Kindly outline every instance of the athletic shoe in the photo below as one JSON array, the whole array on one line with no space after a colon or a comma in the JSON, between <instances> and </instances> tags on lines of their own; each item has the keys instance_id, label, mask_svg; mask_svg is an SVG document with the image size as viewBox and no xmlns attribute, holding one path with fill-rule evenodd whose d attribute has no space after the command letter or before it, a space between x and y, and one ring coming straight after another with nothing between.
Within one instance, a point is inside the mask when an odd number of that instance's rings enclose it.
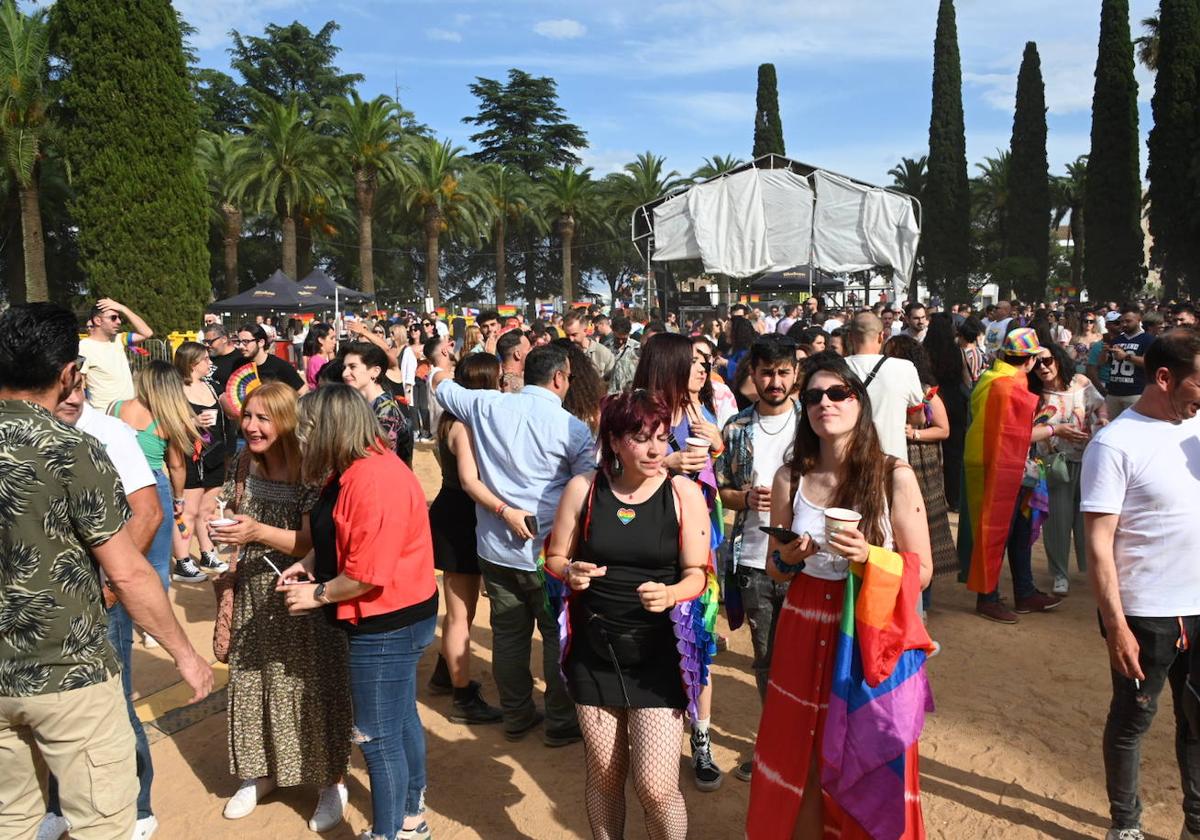
<instances>
[{"instance_id":1,"label":"athletic shoe","mask_svg":"<svg viewBox=\"0 0 1200 840\"><path fill-rule=\"evenodd\" d=\"M1069 593L1069 580L1066 576L1056 575L1054 579L1052 590L1053 595L1058 596L1067 596Z\"/></svg>"},{"instance_id":2,"label":"athletic shoe","mask_svg":"<svg viewBox=\"0 0 1200 840\"><path fill-rule=\"evenodd\" d=\"M447 663L443 656L439 653L434 670L428 682L428 689L432 695L448 695L453 693L453 687ZM469 684L473 687L479 687L479 683L473 681Z\"/></svg>"},{"instance_id":3,"label":"athletic shoe","mask_svg":"<svg viewBox=\"0 0 1200 840\"><path fill-rule=\"evenodd\" d=\"M564 747L582 740L582 734L578 724L574 724L561 730L546 730L543 734L543 742L545 746L552 748Z\"/></svg>"},{"instance_id":4,"label":"athletic shoe","mask_svg":"<svg viewBox=\"0 0 1200 840\"><path fill-rule=\"evenodd\" d=\"M941 643L935 640L931 640L932 648L927 655L927 659L932 658L940 654L942 648Z\"/></svg>"},{"instance_id":5,"label":"athletic shoe","mask_svg":"<svg viewBox=\"0 0 1200 840\"><path fill-rule=\"evenodd\" d=\"M345 785L339 782L329 786L321 787L318 803L312 817L308 822L309 830L320 833L330 830L342 821L344 809L348 801L348 791Z\"/></svg>"},{"instance_id":6,"label":"athletic shoe","mask_svg":"<svg viewBox=\"0 0 1200 840\"><path fill-rule=\"evenodd\" d=\"M415 828L411 829L401 829L396 836L396 840L430 840L431 836L431 831L426 821L422 821L422 823Z\"/></svg>"},{"instance_id":7,"label":"athletic shoe","mask_svg":"<svg viewBox=\"0 0 1200 840\"><path fill-rule=\"evenodd\" d=\"M150 634L143 631L142 636L142 643L145 649L150 649L157 648L160 646L156 639Z\"/></svg>"},{"instance_id":8,"label":"athletic shoe","mask_svg":"<svg viewBox=\"0 0 1200 840\"><path fill-rule=\"evenodd\" d=\"M482 697L476 684L472 686L475 690L469 700L463 701L455 700L452 704L452 709L448 717L450 721L454 723L471 725L496 723L502 720L503 716L500 709L489 705Z\"/></svg>"},{"instance_id":9,"label":"athletic shoe","mask_svg":"<svg viewBox=\"0 0 1200 840\"><path fill-rule=\"evenodd\" d=\"M36 840L58 840L70 830L70 823L66 818L60 815L48 812L44 816L38 828L36 836Z\"/></svg>"},{"instance_id":10,"label":"athletic shoe","mask_svg":"<svg viewBox=\"0 0 1200 840\"><path fill-rule=\"evenodd\" d=\"M176 559L172 579L178 582L191 583L204 581L208 577L197 566L190 556L182 560Z\"/></svg>"},{"instance_id":11,"label":"athletic shoe","mask_svg":"<svg viewBox=\"0 0 1200 840\"><path fill-rule=\"evenodd\" d=\"M229 567L228 564L220 559L217 551L200 551L199 567L207 571L211 571L219 574L227 571Z\"/></svg>"},{"instance_id":12,"label":"athletic shoe","mask_svg":"<svg viewBox=\"0 0 1200 840\"><path fill-rule=\"evenodd\" d=\"M244 780L237 791L227 802L223 812L224 817L231 820L243 818L254 811L260 799L264 797L274 790L276 786L275 782L268 778Z\"/></svg>"},{"instance_id":13,"label":"athletic shoe","mask_svg":"<svg viewBox=\"0 0 1200 840\"><path fill-rule=\"evenodd\" d=\"M1022 614L1049 611L1061 605L1062 598L1037 591L1032 595L1021 599L1017 599L1015 605L1015 613Z\"/></svg>"},{"instance_id":14,"label":"athletic shoe","mask_svg":"<svg viewBox=\"0 0 1200 840\"><path fill-rule=\"evenodd\" d=\"M734 776L743 782L750 782L752 777L753 765L753 760L740 763L733 771Z\"/></svg>"},{"instance_id":15,"label":"athletic shoe","mask_svg":"<svg viewBox=\"0 0 1200 840\"><path fill-rule=\"evenodd\" d=\"M522 740L527 734L538 726L541 725L544 719L544 714L542 711L535 709L534 715L529 723L519 729L511 730L506 728L504 734L507 741L514 742Z\"/></svg>"},{"instance_id":16,"label":"athletic shoe","mask_svg":"<svg viewBox=\"0 0 1200 840\"><path fill-rule=\"evenodd\" d=\"M131 840L148 840L154 834L158 827L157 818L153 816L141 818L136 821Z\"/></svg>"},{"instance_id":17,"label":"athletic shoe","mask_svg":"<svg viewBox=\"0 0 1200 840\"><path fill-rule=\"evenodd\" d=\"M1141 829L1121 829L1111 828L1107 832L1104 840L1145 840L1145 836Z\"/></svg>"},{"instance_id":18,"label":"athletic shoe","mask_svg":"<svg viewBox=\"0 0 1200 840\"><path fill-rule=\"evenodd\" d=\"M712 758L710 737L708 733L693 730L690 739L694 780L697 788L705 793L717 790L721 786L723 779L723 774Z\"/></svg>"},{"instance_id":19,"label":"athletic shoe","mask_svg":"<svg viewBox=\"0 0 1200 840\"><path fill-rule=\"evenodd\" d=\"M1200 832L1193 832L1189 830L1185 824L1181 829L1180 840L1200 840Z\"/></svg>"},{"instance_id":20,"label":"athletic shoe","mask_svg":"<svg viewBox=\"0 0 1200 840\"><path fill-rule=\"evenodd\" d=\"M1002 601L992 601L978 602L976 608L977 614L986 619L1000 623L1007 624L1016 624L1018 621L1016 614L1009 610L1006 604Z\"/></svg>"}]
</instances>

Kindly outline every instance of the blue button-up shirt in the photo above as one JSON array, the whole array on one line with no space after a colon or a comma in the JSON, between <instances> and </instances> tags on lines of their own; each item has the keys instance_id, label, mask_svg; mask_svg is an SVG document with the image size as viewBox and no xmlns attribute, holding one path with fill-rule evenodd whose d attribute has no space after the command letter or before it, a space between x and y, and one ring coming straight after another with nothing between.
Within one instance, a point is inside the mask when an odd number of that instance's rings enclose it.
<instances>
[{"instance_id":1,"label":"blue button-up shirt","mask_svg":"<svg viewBox=\"0 0 1200 840\"><path fill-rule=\"evenodd\" d=\"M496 391L467 389L448 379L438 385L435 396L442 406L471 430L476 461L482 481L506 504L535 513L539 527L536 539L522 543L494 512L477 505L477 540L479 557L497 565L527 571L536 571L536 561L543 540L552 526L562 492L570 478L595 468L595 442L587 425L562 408L560 397L545 388L526 384L520 392L507 394Z\"/></svg>"}]
</instances>

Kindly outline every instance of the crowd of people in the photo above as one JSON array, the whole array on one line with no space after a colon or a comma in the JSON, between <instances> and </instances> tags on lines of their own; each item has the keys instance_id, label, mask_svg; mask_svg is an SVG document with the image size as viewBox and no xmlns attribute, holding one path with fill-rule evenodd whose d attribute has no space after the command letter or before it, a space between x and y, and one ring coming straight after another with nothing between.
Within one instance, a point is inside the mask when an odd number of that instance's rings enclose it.
<instances>
[{"instance_id":1,"label":"crowd of people","mask_svg":"<svg viewBox=\"0 0 1200 840\"><path fill-rule=\"evenodd\" d=\"M237 788L222 814L242 819L277 787L315 787L310 829L325 832L343 821L352 746L365 756L372 798L366 840L428 839L424 799L428 780L417 694L444 696L452 723L499 727L510 742L539 730L548 749L583 742L587 821L599 840L623 838L630 777L650 837L676 840L689 832L677 757L686 734L694 786L710 793L726 778L712 755L713 657L726 643L714 619L723 610L731 633L748 624L762 714L755 749L730 770L751 789L744 833L753 839L923 837L918 748L923 716L933 703L924 663L941 650L929 627L933 588L965 581L981 618L1006 624L1057 608L1070 593L1070 556L1090 576L1112 665L1113 699L1101 741L1113 824L1107 840L1141 840L1137 750L1165 683L1173 690L1187 838L1200 837L1200 704L1192 685L1191 641L1200 633L1200 575L1179 553L1199 483L1200 336L1190 303L1017 304L843 308L811 298L792 305L738 305L689 319L652 310L583 308L533 321L483 311L469 324L409 313L290 325L283 355L269 318L229 327L213 317L167 361L128 361L154 331L125 305L100 299L81 326L69 311L47 304L14 305L0 316L0 765L0 837L145 840L155 833L152 758L132 702L132 645L162 646L199 701L213 688L209 656L194 650L170 609L167 587L212 582L217 604L212 655L229 666L227 750ZM472 634L479 598L488 598L496 706L472 673ZM436 456L443 483L430 504L410 466L419 444ZM541 635L545 691L539 704L530 663L534 629ZM427 686L417 685L417 663L437 641L437 662ZM1012 605L999 594L1005 556L1012 574ZM1049 568L1033 570L1032 547L1042 538ZM42 761L53 775L44 790L35 768Z\"/></svg>"}]
</instances>

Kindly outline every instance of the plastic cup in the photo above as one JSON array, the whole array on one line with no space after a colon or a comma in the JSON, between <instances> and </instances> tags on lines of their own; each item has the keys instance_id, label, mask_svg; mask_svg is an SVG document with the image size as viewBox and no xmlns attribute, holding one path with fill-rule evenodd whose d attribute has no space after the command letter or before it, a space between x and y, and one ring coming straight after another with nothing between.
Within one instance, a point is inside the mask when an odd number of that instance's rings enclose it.
<instances>
[{"instance_id":1,"label":"plastic cup","mask_svg":"<svg viewBox=\"0 0 1200 840\"><path fill-rule=\"evenodd\" d=\"M861 514L851 510L839 508L827 508L825 512L825 541L827 550L835 553L829 546L833 535L843 530L857 528L863 519Z\"/></svg>"},{"instance_id":2,"label":"plastic cup","mask_svg":"<svg viewBox=\"0 0 1200 840\"><path fill-rule=\"evenodd\" d=\"M209 521L210 526L219 527L224 527L236 525L237 521L231 518L225 517Z\"/></svg>"},{"instance_id":3,"label":"plastic cup","mask_svg":"<svg viewBox=\"0 0 1200 840\"><path fill-rule=\"evenodd\" d=\"M216 424L217 420L217 410L215 409L206 409L199 413L200 424L205 428L209 428Z\"/></svg>"},{"instance_id":4,"label":"plastic cup","mask_svg":"<svg viewBox=\"0 0 1200 840\"><path fill-rule=\"evenodd\" d=\"M705 455L709 453L710 447L710 443L707 438L689 437L685 439L686 447L690 453Z\"/></svg>"}]
</instances>

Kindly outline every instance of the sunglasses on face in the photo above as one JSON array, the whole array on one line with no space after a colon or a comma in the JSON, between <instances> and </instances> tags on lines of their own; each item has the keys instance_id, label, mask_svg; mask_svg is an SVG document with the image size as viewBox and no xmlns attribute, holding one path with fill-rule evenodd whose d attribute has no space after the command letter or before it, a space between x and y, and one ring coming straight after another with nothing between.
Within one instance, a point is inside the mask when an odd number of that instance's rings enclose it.
<instances>
[{"instance_id":1,"label":"sunglasses on face","mask_svg":"<svg viewBox=\"0 0 1200 840\"><path fill-rule=\"evenodd\" d=\"M1045 368L1051 367L1054 363L1053 357L1048 356L1046 357L1040 357L1035 361L1035 366Z\"/></svg>"},{"instance_id":2,"label":"sunglasses on face","mask_svg":"<svg viewBox=\"0 0 1200 840\"><path fill-rule=\"evenodd\" d=\"M807 407L813 407L819 405L823 397L828 396L832 402L841 402L855 398L854 392L849 386L841 385L836 385L825 389L813 388L805 390L801 396L803 404Z\"/></svg>"},{"instance_id":3,"label":"sunglasses on face","mask_svg":"<svg viewBox=\"0 0 1200 840\"><path fill-rule=\"evenodd\" d=\"M1096 322L1094 318L1090 319L1084 319L1083 322L1085 324L1093 324Z\"/></svg>"}]
</instances>

